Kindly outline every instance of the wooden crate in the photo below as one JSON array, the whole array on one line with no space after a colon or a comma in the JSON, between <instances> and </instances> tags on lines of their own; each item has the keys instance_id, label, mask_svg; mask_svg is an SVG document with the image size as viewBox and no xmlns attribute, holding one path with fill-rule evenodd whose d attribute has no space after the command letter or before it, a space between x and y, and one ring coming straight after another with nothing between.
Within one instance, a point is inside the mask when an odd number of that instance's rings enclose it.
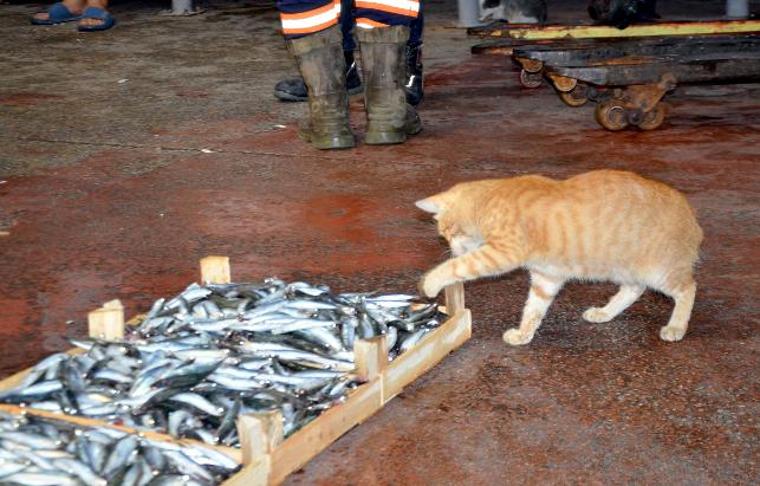
<instances>
[{"instance_id":1,"label":"wooden crate","mask_svg":"<svg viewBox=\"0 0 760 486\"><path fill-rule=\"evenodd\" d=\"M445 289L446 306L442 309L449 317L443 324L423 337L418 344L389 363L387 357L385 337L380 336L367 340L357 340L354 347L357 374L363 382L349 394L343 403L330 408L304 427L287 438L283 438L282 417L278 411L269 413L239 416L237 426L242 448L213 446L191 439L176 439L166 434L140 431L95 419L36 410L32 408L0 404L0 410L12 413L25 413L91 427L107 427L141 435L151 439L183 444L211 447L226 454L242 465L241 470L224 482L225 486L261 486L281 483L289 474L303 467L306 463L345 433L371 416L418 377L426 372L471 337L471 312L465 308L463 284L455 284ZM123 338L125 325L123 305L117 299L88 314L89 336L104 339ZM229 258L211 255L201 260L201 280L205 283L231 283ZM0 392L17 386L32 368L28 368L0 381ZM142 316L137 315L125 324L138 324ZM80 353L80 349L73 349L68 353Z\"/></svg>"}]
</instances>

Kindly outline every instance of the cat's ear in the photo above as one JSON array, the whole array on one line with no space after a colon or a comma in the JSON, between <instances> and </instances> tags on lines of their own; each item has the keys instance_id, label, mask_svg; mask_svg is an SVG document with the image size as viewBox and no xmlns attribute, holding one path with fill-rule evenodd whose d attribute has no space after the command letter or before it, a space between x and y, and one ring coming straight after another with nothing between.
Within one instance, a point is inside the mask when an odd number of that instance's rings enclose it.
<instances>
[{"instance_id":1,"label":"cat's ear","mask_svg":"<svg viewBox=\"0 0 760 486\"><path fill-rule=\"evenodd\" d=\"M442 199L439 195L435 195L422 200L417 201L415 204L418 208L426 212L433 214L438 214L443 211L444 207Z\"/></svg>"}]
</instances>

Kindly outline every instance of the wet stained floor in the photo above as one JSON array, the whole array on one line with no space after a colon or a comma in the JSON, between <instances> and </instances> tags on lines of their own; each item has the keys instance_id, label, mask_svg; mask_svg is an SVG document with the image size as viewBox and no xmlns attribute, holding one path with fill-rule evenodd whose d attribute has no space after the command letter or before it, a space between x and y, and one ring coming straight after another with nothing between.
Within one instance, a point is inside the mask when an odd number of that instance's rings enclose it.
<instances>
[{"instance_id":1,"label":"wet stained floor","mask_svg":"<svg viewBox=\"0 0 760 486\"><path fill-rule=\"evenodd\" d=\"M517 324L528 286L524 271L466 286L474 323L474 338L289 479L289 484L531 484L560 483L757 484L760 480L760 277L760 89L758 85L682 88L668 98L673 110L660 131L608 133L596 126L591 107L566 108L548 86L531 92L518 86L515 68L501 56L469 56L469 41L451 25L453 6L432 2L426 44L427 90L421 113L426 130L404 146L359 148L340 152L317 152L296 139L296 120L304 105L276 103L270 96L272 83L294 70L277 35L274 11L253 5L246 15L224 4L202 16L176 20L152 15L158 5L115 6L122 25L99 37L81 36L66 27L36 30L23 23L34 5L0 6L0 40L15 39L6 53L8 68L0 87L0 232L0 330L0 372L7 375L67 346L66 337L84 336L86 312L118 296L132 313L146 309L155 297L175 293L197 277L197 260L208 253L230 255L235 281L274 276L326 283L339 290L413 291L422 272L446 256L432 224L412 202L461 180L535 173L562 178L600 167L627 169L669 183L689 196L706 235L697 278L699 289L689 332L681 344L662 343L657 335L673 307L669 298L649 292L614 322L590 325L579 317L585 308L605 302L616 289L606 284L571 284L561 293L531 345L512 349L501 341L502 331ZM361 138L364 127L360 97L352 103L353 124Z\"/></svg>"}]
</instances>

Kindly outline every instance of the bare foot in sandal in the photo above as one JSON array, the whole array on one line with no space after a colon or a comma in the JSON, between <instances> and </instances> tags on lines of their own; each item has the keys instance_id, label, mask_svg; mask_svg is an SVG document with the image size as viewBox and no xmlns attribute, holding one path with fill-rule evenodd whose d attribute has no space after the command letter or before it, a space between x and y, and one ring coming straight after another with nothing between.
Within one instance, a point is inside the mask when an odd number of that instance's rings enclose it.
<instances>
[{"instance_id":1,"label":"bare foot in sandal","mask_svg":"<svg viewBox=\"0 0 760 486\"><path fill-rule=\"evenodd\" d=\"M80 30L104 30L111 27L114 24L112 18L107 10L108 0L88 0L85 8L83 17L78 23ZM89 11L94 13L90 16L88 10L92 8L92 10Z\"/></svg>"},{"instance_id":2,"label":"bare foot in sandal","mask_svg":"<svg viewBox=\"0 0 760 486\"><path fill-rule=\"evenodd\" d=\"M54 4L45 12L41 12L33 15L31 19L32 24L39 25L51 25L78 20L78 29L81 31L90 31L107 30L115 24L115 20L107 10L108 0L63 0Z\"/></svg>"},{"instance_id":3,"label":"bare foot in sandal","mask_svg":"<svg viewBox=\"0 0 760 486\"><path fill-rule=\"evenodd\" d=\"M63 0L52 5L47 11L34 14L32 18L32 23L39 25L48 25L66 22L78 19L85 6L85 0Z\"/></svg>"}]
</instances>

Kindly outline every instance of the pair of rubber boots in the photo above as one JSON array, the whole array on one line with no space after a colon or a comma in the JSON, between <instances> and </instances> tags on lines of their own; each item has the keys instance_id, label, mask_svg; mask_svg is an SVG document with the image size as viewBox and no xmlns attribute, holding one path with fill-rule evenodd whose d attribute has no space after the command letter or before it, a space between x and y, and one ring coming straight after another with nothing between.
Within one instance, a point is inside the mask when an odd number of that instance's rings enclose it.
<instances>
[{"instance_id":1,"label":"pair of rubber boots","mask_svg":"<svg viewBox=\"0 0 760 486\"><path fill-rule=\"evenodd\" d=\"M404 26L391 26L382 28L358 29L356 34L361 50L365 89L365 104L367 112L367 127L365 143L375 145L404 143L408 136L421 132L421 122L414 108L406 102L404 87L406 64L404 54L409 35L409 28ZM318 149L338 149L355 147L355 137L349 125L348 105L349 101L346 86L346 68L339 25L314 34L288 41L289 50L294 55L308 90L309 117L299 130L299 135Z\"/></svg>"}]
</instances>

